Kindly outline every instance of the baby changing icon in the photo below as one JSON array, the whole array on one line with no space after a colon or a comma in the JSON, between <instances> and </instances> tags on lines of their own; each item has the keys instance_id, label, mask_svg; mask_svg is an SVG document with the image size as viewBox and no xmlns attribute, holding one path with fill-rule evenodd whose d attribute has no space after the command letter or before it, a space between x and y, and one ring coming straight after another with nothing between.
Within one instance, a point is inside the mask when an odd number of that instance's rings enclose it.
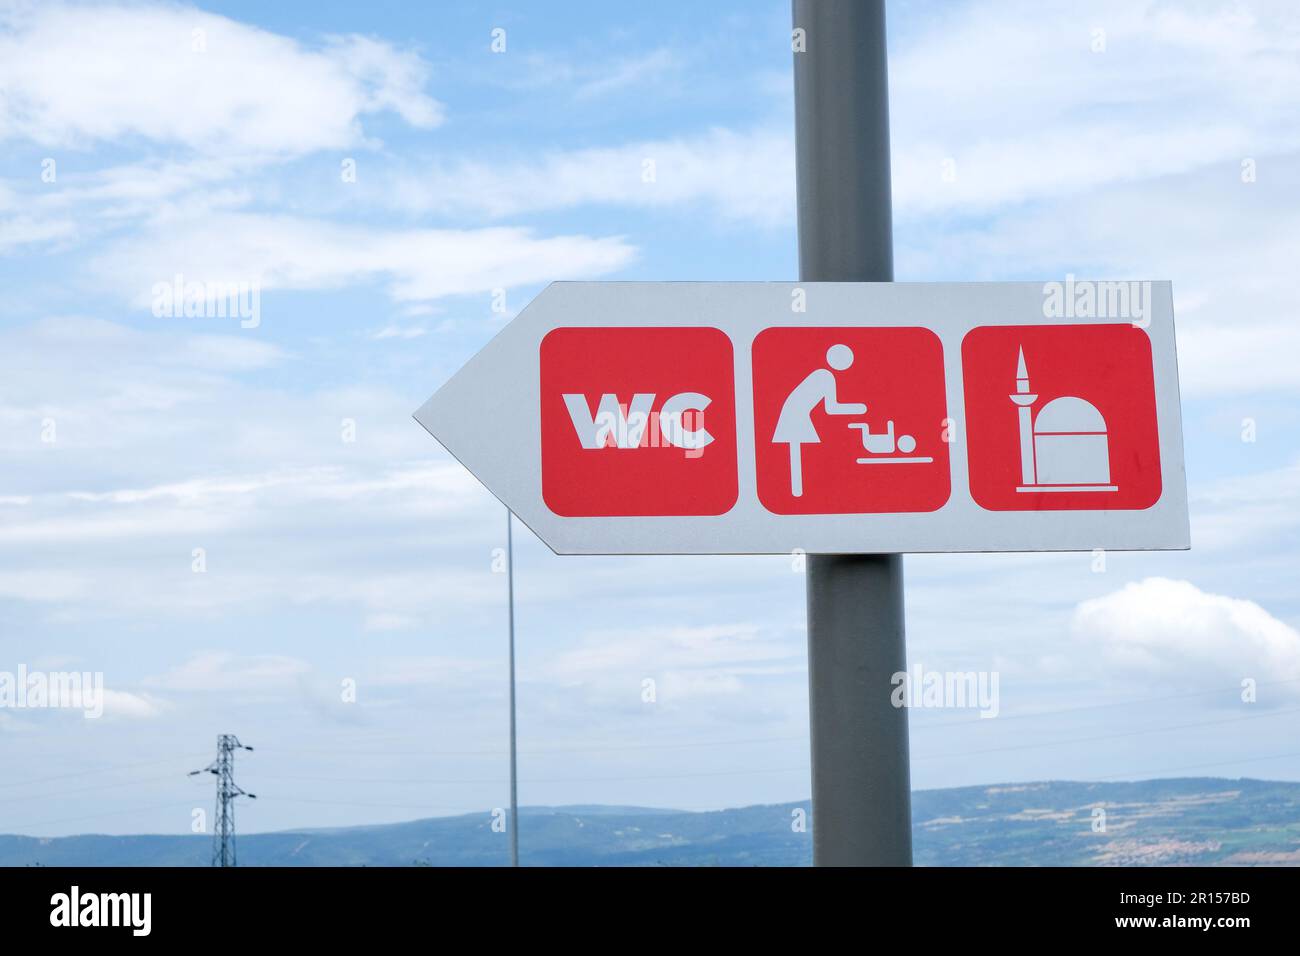
<instances>
[{"instance_id":1,"label":"baby changing icon","mask_svg":"<svg viewBox=\"0 0 1300 956\"><path fill-rule=\"evenodd\" d=\"M856 328L769 328L755 338L753 348L757 486L761 502L777 514L845 514L935 510L947 500L949 489L947 447L942 437L945 403L941 345L935 335L921 328ZM902 466L894 468L862 467L877 465Z\"/></svg>"}]
</instances>

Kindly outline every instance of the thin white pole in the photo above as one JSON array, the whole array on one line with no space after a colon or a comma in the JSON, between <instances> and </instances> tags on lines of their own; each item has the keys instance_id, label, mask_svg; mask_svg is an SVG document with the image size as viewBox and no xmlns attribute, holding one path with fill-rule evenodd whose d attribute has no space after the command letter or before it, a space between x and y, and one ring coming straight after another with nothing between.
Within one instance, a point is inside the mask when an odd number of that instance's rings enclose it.
<instances>
[{"instance_id":1,"label":"thin white pole","mask_svg":"<svg viewBox=\"0 0 1300 956\"><path fill-rule=\"evenodd\" d=\"M508 595L509 667L510 804L509 830L511 867L519 867L518 840L517 763L515 651L515 637L514 610L512 513L507 508L507 573Z\"/></svg>"}]
</instances>

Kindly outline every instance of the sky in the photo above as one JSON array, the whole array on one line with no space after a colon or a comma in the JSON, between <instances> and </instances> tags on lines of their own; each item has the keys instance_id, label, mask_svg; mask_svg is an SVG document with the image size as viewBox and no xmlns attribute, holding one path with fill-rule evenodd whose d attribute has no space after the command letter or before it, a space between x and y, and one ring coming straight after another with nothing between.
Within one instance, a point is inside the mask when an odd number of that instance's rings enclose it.
<instances>
[{"instance_id":1,"label":"sky","mask_svg":"<svg viewBox=\"0 0 1300 956\"><path fill-rule=\"evenodd\" d=\"M214 796L206 767L223 732L255 748L237 756L240 832L389 822L507 805L505 509L411 419L411 413L552 279L795 280L791 11L785 2L499 4L435 3L0 4L0 672L102 672L105 713L0 706L0 833L188 833ZM1000 713L922 708L910 714L913 787L1205 775L1300 780L1300 365L1293 276L1300 248L1300 10L1288 2L888 3L897 280L1166 279L1173 281L1192 535L1190 552L908 556L905 561L909 664L929 670L997 673ZM604 803L701 809L807 799L809 790L803 569L793 557L558 557L516 523L520 801L524 806ZM158 314L156 285L188 281L256 284L258 319Z\"/></svg>"}]
</instances>

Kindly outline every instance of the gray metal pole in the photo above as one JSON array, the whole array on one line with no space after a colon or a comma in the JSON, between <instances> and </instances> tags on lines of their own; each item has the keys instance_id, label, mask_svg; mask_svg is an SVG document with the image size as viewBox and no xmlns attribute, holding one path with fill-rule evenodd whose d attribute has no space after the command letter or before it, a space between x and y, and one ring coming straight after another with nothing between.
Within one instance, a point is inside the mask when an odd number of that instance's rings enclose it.
<instances>
[{"instance_id":1,"label":"gray metal pole","mask_svg":"<svg viewBox=\"0 0 1300 956\"><path fill-rule=\"evenodd\" d=\"M891 675L906 669L901 554L808 556L807 585L814 865L912 865L910 781L907 711L891 706ZM799 254L800 279L808 281L893 281L893 261L886 38L884 0L793 0L793 23L803 34L804 52L794 52Z\"/></svg>"},{"instance_id":2,"label":"gray metal pole","mask_svg":"<svg viewBox=\"0 0 1300 956\"><path fill-rule=\"evenodd\" d=\"M511 867L519 867L518 840L517 763L515 646L513 568L513 515L507 508L507 573L508 595L509 665L510 804L509 831Z\"/></svg>"}]
</instances>

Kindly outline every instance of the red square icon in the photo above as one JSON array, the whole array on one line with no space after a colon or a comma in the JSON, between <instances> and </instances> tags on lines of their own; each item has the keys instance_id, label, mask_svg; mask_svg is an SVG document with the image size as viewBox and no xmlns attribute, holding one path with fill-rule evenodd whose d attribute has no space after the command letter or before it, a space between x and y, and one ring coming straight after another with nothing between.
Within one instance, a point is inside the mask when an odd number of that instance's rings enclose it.
<instances>
[{"instance_id":1,"label":"red square icon","mask_svg":"<svg viewBox=\"0 0 1300 956\"><path fill-rule=\"evenodd\" d=\"M1150 508L1161 495L1161 470L1151 343L1146 331L1129 323L1109 324L977 327L963 339L962 354L971 495L982 508L995 511L1133 510Z\"/></svg>"},{"instance_id":2,"label":"red square icon","mask_svg":"<svg viewBox=\"0 0 1300 956\"><path fill-rule=\"evenodd\" d=\"M755 338L752 349L757 482L758 497L768 510L777 514L857 514L937 511L951 494L942 345L935 333L923 328L829 328L781 327L766 329Z\"/></svg>"},{"instance_id":3,"label":"red square icon","mask_svg":"<svg viewBox=\"0 0 1300 956\"><path fill-rule=\"evenodd\" d=\"M544 337L540 349L542 497L553 513L564 517L721 515L733 508L738 496L733 346L720 329L701 327L595 328L555 328Z\"/></svg>"}]
</instances>

